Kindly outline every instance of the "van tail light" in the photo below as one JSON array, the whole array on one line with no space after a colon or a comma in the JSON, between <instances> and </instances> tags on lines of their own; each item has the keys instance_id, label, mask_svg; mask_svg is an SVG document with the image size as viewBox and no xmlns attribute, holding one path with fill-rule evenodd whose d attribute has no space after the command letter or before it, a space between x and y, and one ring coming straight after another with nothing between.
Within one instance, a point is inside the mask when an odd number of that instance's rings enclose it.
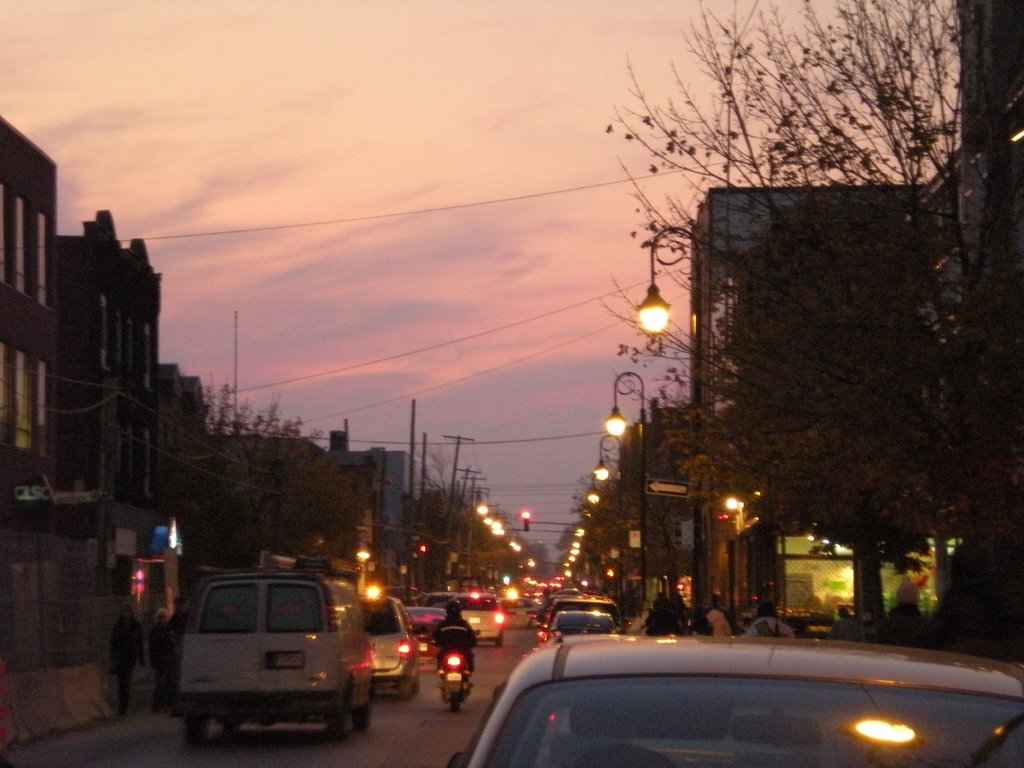
<instances>
[{"instance_id":1,"label":"van tail light","mask_svg":"<svg viewBox=\"0 0 1024 768\"><path fill-rule=\"evenodd\" d=\"M412 650L412 644L408 641L402 641L398 647L398 651L401 656L405 656L410 654Z\"/></svg>"},{"instance_id":2,"label":"van tail light","mask_svg":"<svg viewBox=\"0 0 1024 768\"><path fill-rule=\"evenodd\" d=\"M495 622L500 625L504 623L505 619L505 614L501 612L497 612L495 615Z\"/></svg>"}]
</instances>

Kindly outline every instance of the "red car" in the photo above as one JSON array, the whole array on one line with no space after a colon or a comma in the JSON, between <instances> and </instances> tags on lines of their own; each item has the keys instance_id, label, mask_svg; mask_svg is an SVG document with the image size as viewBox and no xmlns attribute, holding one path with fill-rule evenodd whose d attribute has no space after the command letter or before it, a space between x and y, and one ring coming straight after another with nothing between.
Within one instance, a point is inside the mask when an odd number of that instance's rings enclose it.
<instances>
[{"instance_id":1,"label":"red car","mask_svg":"<svg viewBox=\"0 0 1024 768\"><path fill-rule=\"evenodd\" d=\"M433 635L438 624L446 618L446 612L443 607L431 606L407 606L407 611L412 620L412 630L418 642L420 657L433 656Z\"/></svg>"}]
</instances>

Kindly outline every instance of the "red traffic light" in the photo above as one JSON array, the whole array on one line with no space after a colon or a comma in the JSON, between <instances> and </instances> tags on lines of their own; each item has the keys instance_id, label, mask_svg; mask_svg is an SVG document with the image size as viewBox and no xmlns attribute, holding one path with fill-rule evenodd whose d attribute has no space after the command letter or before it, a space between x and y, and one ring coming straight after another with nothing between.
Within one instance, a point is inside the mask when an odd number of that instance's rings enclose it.
<instances>
[{"instance_id":1,"label":"red traffic light","mask_svg":"<svg viewBox=\"0 0 1024 768\"><path fill-rule=\"evenodd\" d=\"M418 547L419 552L424 553L428 552L428 547L426 543L421 543Z\"/></svg>"},{"instance_id":2,"label":"red traffic light","mask_svg":"<svg viewBox=\"0 0 1024 768\"><path fill-rule=\"evenodd\" d=\"M520 512L520 516L523 526L524 532L529 532L530 521L532 514L530 510L525 509Z\"/></svg>"}]
</instances>

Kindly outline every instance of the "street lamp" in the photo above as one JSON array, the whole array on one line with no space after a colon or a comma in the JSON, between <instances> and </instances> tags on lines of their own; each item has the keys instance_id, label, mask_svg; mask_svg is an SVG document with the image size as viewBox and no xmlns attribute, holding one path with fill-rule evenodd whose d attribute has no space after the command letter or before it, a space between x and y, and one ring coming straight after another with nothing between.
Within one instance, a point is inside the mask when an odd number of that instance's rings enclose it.
<instances>
[{"instance_id":1,"label":"street lamp","mask_svg":"<svg viewBox=\"0 0 1024 768\"><path fill-rule=\"evenodd\" d=\"M595 478L598 482L603 482L609 479L611 475L611 470L605 460L608 455L606 447L613 444L621 451L621 443L617 437L609 434L602 437L600 442L599 451L599 461L593 471Z\"/></svg>"},{"instance_id":2,"label":"street lamp","mask_svg":"<svg viewBox=\"0 0 1024 768\"><path fill-rule=\"evenodd\" d=\"M678 227L666 227L657 232L650 240L650 272L651 280L646 297L637 309L641 327L649 333L656 334L664 330L668 325L671 306L661 296L656 283L656 264L670 267L685 258L685 252L673 260L664 260L659 257L657 252L659 242L662 237L669 235L688 236L688 231Z\"/></svg>"},{"instance_id":3,"label":"street lamp","mask_svg":"<svg viewBox=\"0 0 1024 768\"><path fill-rule=\"evenodd\" d=\"M645 427L646 419L646 404L644 382L640 375L634 372L628 371L620 374L615 378L613 389L613 408L606 422L606 427L610 435L618 437L625 432L626 421L618 407L617 400L619 395L639 395L640 405L640 418L637 426L640 450L639 485L639 544L641 592L641 600L646 602L647 591L646 523L647 519L646 481L647 467L647 457Z\"/></svg>"}]
</instances>

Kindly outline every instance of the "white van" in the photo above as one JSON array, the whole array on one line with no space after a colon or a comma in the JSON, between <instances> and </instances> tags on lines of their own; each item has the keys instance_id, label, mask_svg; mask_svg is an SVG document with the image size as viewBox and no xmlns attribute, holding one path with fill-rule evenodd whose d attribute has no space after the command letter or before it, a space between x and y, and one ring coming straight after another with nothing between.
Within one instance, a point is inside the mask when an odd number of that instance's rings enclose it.
<instances>
[{"instance_id":1,"label":"white van","mask_svg":"<svg viewBox=\"0 0 1024 768\"><path fill-rule=\"evenodd\" d=\"M358 592L349 581L319 573L288 571L257 572L210 575L200 583L195 610L183 642L179 694L173 713L184 717L186 740L194 743L204 740L210 720L218 721L226 731L245 723L324 722L332 736L343 737L350 721L354 730L365 730L370 725L373 652L364 624Z\"/></svg>"}]
</instances>

